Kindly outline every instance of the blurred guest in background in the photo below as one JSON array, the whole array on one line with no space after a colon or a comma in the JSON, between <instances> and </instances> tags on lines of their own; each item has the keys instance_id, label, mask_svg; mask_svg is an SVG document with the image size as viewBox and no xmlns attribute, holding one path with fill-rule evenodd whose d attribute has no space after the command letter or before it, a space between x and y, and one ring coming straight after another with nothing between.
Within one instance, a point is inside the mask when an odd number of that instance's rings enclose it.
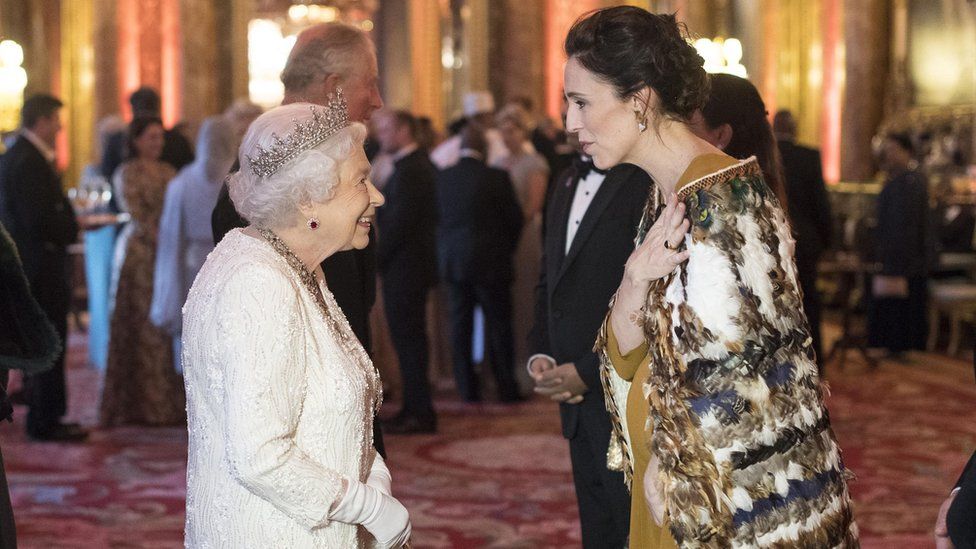
<instances>
[{"instance_id":1,"label":"blurred guest in background","mask_svg":"<svg viewBox=\"0 0 976 549\"><path fill-rule=\"evenodd\" d=\"M188 139L180 132L176 128L164 131L164 142L163 149L160 155L160 160L168 164L177 171L193 161L194 155L192 145ZM133 118L154 117L159 118L161 114L161 98L154 88L142 87L132 92L129 98ZM125 131L121 131L111 136L103 152L101 167L102 173L107 179L111 179L117 169L127 157L126 144L128 139Z\"/></svg>"},{"instance_id":2,"label":"blurred guest in background","mask_svg":"<svg viewBox=\"0 0 976 549\"><path fill-rule=\"evenodd\" d=\"M428 291L436 282L436 250L435 237L437 209L435 185L435 169L416 141L416 120L409 112L398 110L384 113L375 120L378 140L384 153L388 154L393 162L392 171L384 187L386 206L377 212L377 263L381 278L385 313L392 342L399 360L403 391L403 407L397 416L383 426L390 433L432 432L437 428L428 376L429 363L428 340L426 329L426 307Z\"/></svg>"},{"instance_id":3,"label":"blurred guest in background","mask_svg":"<svg viewBox=\"0 0 976 549\"><path fill-rule=\"evenodd\" d=\"M773 130L776 137L783 168L788 208L788 213L796 242L795 256L800 286L803 292L803 301L813 340L813 348L817 357L818 365L822 368L823 354L821 328L821 300L816 285L818 274L817 265L823 252L832 245L832 216L830 203L822 173L822 164L819 150L796 144L797 123L789 110L780 110L774 117Z\"/></svg>"},{"instance_id":4,"label":"blurred guest in background","mask_svg":"<svg viewBox=\"0 0 976 549\"><path fill-rule=\"evenodd\" d=\"M441 138L430 117L424 116L416 117L417 125L417 141L419 148L428 154L440 143Z\"/></svg>"},{"instance_id":5,"label":"blurred guest in background","mask_svg":"<svg viewBox=\"0 0 976 549\"><path fill-rule=\"evenodd\" d=\"M127 132L129 157L117 170L114 181L120 207L132 216L117 243L117 289L111 320L109 349L100 412L100 421L105 427L128 424L147 425L176 425L185 421L185 398L182 380L173 367L172 344L168 336L150 322L149 313L153 294L155 261L160 221L167 184L175 175L174 167L160 160L165 134L160 118L146 117L133 119Z\"/></svg>"},{"instance_id":6,"label":"blurred guest in background","mask_svg":"<svg viewBox=\"0 0 976 549\"><path fill-rule=\"evenodd\" d=\"M515 347L515 359L517 364L524 364L529 357L527 338L532 326L534 313L533 298L536 285L539 279L539 268L542 255L542 212L548 187L549 171L548 165L542 156L533 150L529 141L530 121L528 113L518 105L511 104L497 114L497 125L506 147L506 155L495 165L506 170L510 177L523 212L523 229L515 257L515 278L513 289L515 323L514 327Z\"/></svg>"},{"instance_id":7,"label":"blurred guest in background","mask_svg":"<svg viewBox=\"0 0 976 549\"><path fill-rule=\"evenodd\" d=\"M766 116L765 105L754 85L745 79L730 74L712 74L710 78L710 92L707 102L691 116L690 128L695 134L731 157L742 160L755 156L767 184L778 195L782 195L783 177L775 139Z\"/></svg>"},{"instance_id":8,"label":"blurred guest in background","mask_svg":"<svg viewBox=\"0 0 976 549\"><path fill-rule=\"evenodd\" d=\"M961 253L967 253L973 251L974 231L976 231L976 216L974 216L973 205L961 203L953 199L954 193L950 181L934 187L936 205L932 212L932 220L931 225L935 233L934 239L938 252ZM966 272L956 273L964 276ZM947 273L939 273L943 276Z\"/></svg>"},{"instance_id":9,"label":"blurred guest in background","mask_svg":"<svg viewBox=\"0 0 976 549\"><path fill-rule=\"evenodd\" d=\"M472 337L475 305L484 310L487 348L500 399L506 402L519 400L518 387L513 373L514 361L512 326L512 300L513 258L523 223L523 215L507 172L486 166L487 145L483 132L474 125L463 128L459 163L437 174L437 195L438 217L437 240L440 275L447 289L451 321L452 358L455 379L461 398L467 402L478 402L483 397L472 359Z\"/></svg>"},{"instance_id":10,"label":"blurred guest in background","mask_svg":"<svg viewBox=\"0 0 976 549\"><path fill-rule=\"evenodd\" d=\"M488 151L486 161L490 166L495 166L500 159L506 155L506 149L501 136L494 126L495 101L493 96L487 91L476 91L465 94L462 101L463 118L452 123L449 127L450 137L435 147L430 154L430 159L438 169L445 169L456 164L460 160L461 141L460 130L468 124L472 124L478 127L484 133Z\"/></svg>"},{"instance_id":11,"label":"blurred guest in background","mask_svg":"<svg viewBox=\"0 0 976 549\"><path fill-rule=\"evenodd\" d=\"M238 141L234 126L224 117L210 117L203 122L197 141L197 154L194 162L182 170L168 185L159 226L158 242L153 281L153 296L150 311L150 321L173 338L173 357L176 370L181 371L180 345L182 328L182 308L197 273L214 246L210 224L210 218L223 182L235 160Z\"/></svg>"},{"instance_id":12,"label":"blurred guest in background","mask_svg":"<svg viewBox=\"0 0 976 549\"><path fill-rule=\"evenodd\" d=\"M925 348L927 327L926 316L928 266L931 254L927 244L928 196L926 177L917 170L913 144L908 134L890 133L882 141L882 167L886 174L884 186L877 200L877 219L875 259L880 265L880 270L873 278L871 288L872 297L868 312L868 337L870 347L885 349L896 357L908 350L921 350Z\"/></svg>"},{"instance_id":13,"label":"blurred guest in background","mask_svg":"<svg viewBox=\"0 0 976 549\"><path fill-rule=\"evenodd\" d=\"M39 94L26 99L22 109L22 131L12 147L0 159L0 223L4 224L17 247L31 291L62 340L66 342L68 313L71 295L67 247L77 240L79 228L71 205L63 194L61 179L55 167L55 141L61 127L60 115L61 101L51 95ZM80 441L88 435L76 425L61 422L67 407L64 371L65 357L63 349L51 368L44 372L26 375L25 388L29 410L26 423L27 434L36 440Z\"/></svg>"},{"instance_id":14,"label":"blurred guest in background","mask_svg":"<svg viewBox=\"0 0 976 549\"><path fill-rule=\"evenodd\" d=\"M551 125L547 119L537 116L534 109L534 102L527 96L522 95L514 97L510 103L520 106L527 115L526 119L528 124L528 134L529 140L536 152L540 154L546 161L551 173L554 168L557 155L555 147L555 141L550 134L552 130Z\"/></svg>"},{"instance_id":15,"label":"blurred guest in background","mask_svg":"<svg viewBox=\"0 0 976 549\"><path fill-rule=\"evenodd\" d=\"M223 118L231 125L236 142L240 143L248 128L253 121L262 114L263 109L259 106L246 99L238 99L222 113Z\"/></svg>"}]
</instances>

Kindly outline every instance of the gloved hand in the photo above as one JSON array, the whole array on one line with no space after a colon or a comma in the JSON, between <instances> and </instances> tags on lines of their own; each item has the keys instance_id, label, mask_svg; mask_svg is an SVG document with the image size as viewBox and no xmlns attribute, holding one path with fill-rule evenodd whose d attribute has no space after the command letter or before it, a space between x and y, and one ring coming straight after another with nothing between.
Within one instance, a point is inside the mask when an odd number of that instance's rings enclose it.
<instances>
[{"instance_id":1,"label":"gloved hand","mask_svg":"<svg viewBox=\"0 0 976 549\"><path fill-rule=\"evenodd\" d=\"M385 461L381 455L377 453L374 460L369 474L366 481L366 485L375 488L385 495L392 496L391 485L392 480L390 472L385 463Z\"/></svg>"},{"instance_id":2,"label":"gloved hand","mask_svg":"<svg viewBox=\"0 0 976 549\"><path fill-rule=\"evenodd\" d=\"M385 549L399 549L408 541L411 531L408 512L402 504L392 497L369 485L350 479L345 494L330 515L330 519L349 524L360 524L377 539L378 547Z\"/></svg>"}]
</instances>

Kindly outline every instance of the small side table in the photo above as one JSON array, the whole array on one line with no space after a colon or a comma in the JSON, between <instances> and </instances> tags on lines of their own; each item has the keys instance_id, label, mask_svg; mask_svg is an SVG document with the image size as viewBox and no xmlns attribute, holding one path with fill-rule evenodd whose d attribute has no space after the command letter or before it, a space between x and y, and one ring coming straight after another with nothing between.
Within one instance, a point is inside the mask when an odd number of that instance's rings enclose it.
<instances>
[{"instance_id":1,"label":"small side table","mask_svg":"<svg viewBox=\"0 0 976 549\"><path fill-rule=\"evenodd\" d=\"M838 253L832 260L820 262L819 270L820 274L835 274L838 278L838 291L842 305L842 333L840 338L836 340L824 360L824 364L831 361L839 354L838 367L843 369L846 359L847 350L852 349L858 351L871 370L878 367L878 360L867 352L867 335L863 328L857 329L855 321L857 311L865 293L865 280L867 276L879 271L878 263L864 261L855 253Z\"/></svg>"}]
</instances>

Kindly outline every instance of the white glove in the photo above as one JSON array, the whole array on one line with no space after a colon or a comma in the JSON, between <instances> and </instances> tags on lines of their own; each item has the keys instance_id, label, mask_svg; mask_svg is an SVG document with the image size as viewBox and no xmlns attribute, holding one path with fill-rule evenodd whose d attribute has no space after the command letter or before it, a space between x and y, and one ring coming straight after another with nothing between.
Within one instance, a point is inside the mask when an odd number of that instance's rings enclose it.
<instances>
[{"instance_id":1,"label":"white glove","mask_svg":"<svg viewBox=\"0 0 976 549\"><path fill-rule=\"evenodd\" d=\"M392 480L390 472L385 463L385 461L381 455L377 453L373 462L370 472L366 481L366 485L376 489L385 495L392 496L391 485Z\"/></svg>"},{"instance_id":2,"label":"white glove","mask_svg":"<svg viewBox=\"0 0 976 549\"><path fill-rule=\"evenodd\" d=\"M378 547L384 549L400 548L408 541L411 531L408 511L399 501L366 484L349 479L346 492L329 517L332 520L349 524L360 524L377 539Z\"/></svg>"}]
</instances>

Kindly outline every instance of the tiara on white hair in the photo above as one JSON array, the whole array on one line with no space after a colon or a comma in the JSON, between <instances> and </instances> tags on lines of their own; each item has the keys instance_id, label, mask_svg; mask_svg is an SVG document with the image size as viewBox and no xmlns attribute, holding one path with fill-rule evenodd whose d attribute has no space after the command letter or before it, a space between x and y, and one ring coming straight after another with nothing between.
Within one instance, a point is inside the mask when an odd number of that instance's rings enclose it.
<instances>
[{"instance_id":1,"label":"tiara on white hair","mask_svg":"<svg viewBox=\"0 0 976 549\"><path fill-rule=\"evenodd\" d=\"M283 139L276 134L272 134L273 145L266 149L260 145L256 146L257 152L254 156L245 155L252 172L259 177L268 177L278 171L282 166L302 153L317 146L333 135L349 125L347 105L341 89L337 88L335 93L331 95L323 110L310 105L312 117L303 121L294 121L295 129Z\"/></svg>"}]
</instances>

